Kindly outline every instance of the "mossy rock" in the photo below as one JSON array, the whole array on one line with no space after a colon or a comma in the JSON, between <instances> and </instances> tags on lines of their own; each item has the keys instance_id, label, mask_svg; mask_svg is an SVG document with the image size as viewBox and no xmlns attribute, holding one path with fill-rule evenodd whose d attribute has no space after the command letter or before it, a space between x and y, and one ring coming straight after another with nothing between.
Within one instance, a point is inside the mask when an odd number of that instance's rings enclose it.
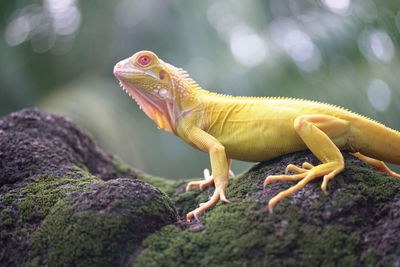
<instances>
[{"instance_id":1,"label":"mossy rock","mask_svg":"<svg viewBox=\"0 0 400 267\"><path fill-rule=\"evenodd\" d=\"M108 264L125 265L135 257L136 249L144 237L166 225L176 222L177 216L174 206L168 196L156 188L137 179L139 177L163 187L167 191L173 189L168 182L160 178L152 177L126 166L117 158L103 152L87 134L66 118L41 112L35 109L26 109L0 118L0 266L46 265L57 266L74 265L99 266Z\"/></svg>"},{"instance_id":2,"label":"mossy rock","mask_svg":"<svg viewBox=\"0 0 400 267\"><path fill-rule=\"evenodd\" d=\"M90 190L80 194L72 194L67 198L57 203L36 232L32 234L31 244L33 257L33 263L41 265L57 266L61 263L65 266L99 266L122 265L127 264L133 256L141 241L150 233L154 232L164 226L175 222L177 218L176 210L169 198L154 187L138 180L126 179L116 179L109 181L90 185Z\"/></svg>"},{"instance_id":3,"label":"mossy rock","mask_svg":"<svg viewBox=\"0 0 400 267\"><path fill-rule=\"evenodd\" d=\"M200 222L193 221L190 225L170 225L145 239L142 246L143 251L136 260L135 266L400 266L400 209L400 180L374 170L362 163L358 159L346 155L346 169L328 184L328 195L320 190L321 178L311 182L298 192L278 203L272 215L266 208L268 200L281 191L291 186L294 182L277 182L269 184L265 190L262 185L263 181L268 175L282 173L287 164L292 163L299 165L305 161L319 164L310 152L301 152L284 156L271 161L258 164L238 177L231 179L227 194L230 204L220 203L200 217ZM188 211L186 206L181 206L183 195L186 203L197 202L198 198L206 199L212 194L213 188L201 192L196 190L182 194L171 195L182 215Z\"/></svg>"},{"instance_id":4,"label":"mossy rock","mask_svg":"<svg viewBox=\"0 0 400 267\"><path fill-rule=\"evenodd\" d=\"M78 193L88 190L88 185L103 181L90 176L83 177L84 174L76 171L76 175L81 179L70 177L61 177L54 175L47 174L26 179L18 184L4 185L0 188L0 207L2 216L0 218L0 231L1 229L0 242L5 245L0 246L0 261L3 266L10 265L21 265L29 259L29 247L31 235L38 227L56 203L72 192Z\"/></svg>"}]
</instances>

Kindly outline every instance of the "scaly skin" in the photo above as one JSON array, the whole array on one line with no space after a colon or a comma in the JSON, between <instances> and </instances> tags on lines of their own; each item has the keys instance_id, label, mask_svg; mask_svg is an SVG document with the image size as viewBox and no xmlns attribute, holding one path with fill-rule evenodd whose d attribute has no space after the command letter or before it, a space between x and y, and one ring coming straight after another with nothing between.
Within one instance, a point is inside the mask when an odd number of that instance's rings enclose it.
<instances>
[{"instance_id":1,"label":"scaly skin","mask_svg":"<svg viewBox=\"0 0 400 267\"><path fill-rule=\"evenodd\" d=\"M191 182L187 185L187 189L198 186L202 188L215 183L215 191L210 200L201 204L198 208L187 214L187 220L189 221L214 205L219 201L228 202L225 194L228 182L230 159L246 161L263 161L288 153L309 149L322 163L316 167L306 162L300 167L289 164L284 175L276 175L267 177L264 182L264 186L271 182L285 180L299 181L297 184L273 197L269 202L268 207L271 212L277 202L302 188L310 181L319 177L323 177L321 188L325 192L329 181L344 169L344 160L340 151L347 151L379 170L400 179L400 175L390 170L383 162L400 164L400 133L372 120L337 106L301 99L236 97L220 95L203 90L182 70L162 61L153 52L142 51L118 63L114 69L114 73L127 93L131 95L148 116L162 129L172 132L193 147L209 153L211 165L212 175L205 171L205 180ZM288 175L289 170L298 174Z\"/></svg>"}]
</instances>

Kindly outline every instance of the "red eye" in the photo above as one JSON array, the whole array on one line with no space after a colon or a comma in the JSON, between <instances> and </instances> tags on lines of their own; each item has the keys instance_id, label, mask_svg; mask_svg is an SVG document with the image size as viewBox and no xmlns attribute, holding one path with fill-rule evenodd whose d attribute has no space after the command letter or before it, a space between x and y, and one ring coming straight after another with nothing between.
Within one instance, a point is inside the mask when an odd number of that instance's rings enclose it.
<instances>
[{"instance_id":1,"label":"red eye","mask_svg":"<svg viewBox=\"0 0 400 267\"><path fill-rule=\"evenodd\" d=\"M139 57L137 61L142 67L146 67L146 66L150 65L151 61L151 60L150 56L146 55L143 55Z\"/></svg>"}]
</instances>

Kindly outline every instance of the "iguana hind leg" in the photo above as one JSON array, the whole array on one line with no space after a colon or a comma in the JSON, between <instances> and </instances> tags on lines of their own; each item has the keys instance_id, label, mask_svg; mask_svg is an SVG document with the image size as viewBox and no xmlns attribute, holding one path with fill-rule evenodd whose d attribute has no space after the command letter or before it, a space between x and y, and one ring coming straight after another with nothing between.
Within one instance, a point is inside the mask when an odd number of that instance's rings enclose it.
<instances>
[{"instance_id":1,"label":"iguana hind leg","mask_svg":"<svg viewBox=\"0 0 400 267\"><path fill-rule=\"evenodd\" d=\"M386 173L394 177L399 178L400 178L400 174L397 173L389 169L386 164L382 161L371 158L364 155L358 152L356 153L349 153L351 154L370 165L379 171Z\"/></svg>"},{"instance_id":2,"label":"iguana hind leg","mask_svg":"<svg viewBox=\"0 0 400 267\"><path fill-rule=\"evenodd\" d=\"M332 140L333 139L340 144L345 145L347 141L346 136L349 130L349 126L348 122L337 118L325 115L305 115L297 118L294 122L294 128L306 145L312 152L322 163L316 167L306 161L301 168L290 164L286 169L286 173L289 171L294 171L298 174L290 175L286 175L268 176L264 182L264 186L273 181L280 181L285 180L296 181L300 180L297 184L273 197L268 203L268 207L271 212L276 203L288 196L296 192L305 186L310 181L319 177L323 176L323 181L321 187L322 191L326 191L327 183L344 169L344 159L339 149Z\"/></svg>"}]
</instances>

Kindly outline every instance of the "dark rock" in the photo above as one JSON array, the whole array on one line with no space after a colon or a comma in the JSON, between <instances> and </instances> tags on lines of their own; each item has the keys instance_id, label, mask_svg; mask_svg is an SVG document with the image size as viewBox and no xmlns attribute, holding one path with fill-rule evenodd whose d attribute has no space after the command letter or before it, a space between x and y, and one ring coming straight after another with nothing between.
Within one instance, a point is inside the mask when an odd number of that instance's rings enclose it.
<instances>
[{"instance_id":1,"label":"dark rock","mask_svg":"<svg viewBox=\"0 0 400 267\"><path fill-rule=\"evenodd\" d=\"M133 171L129 173L115 172L115 166L112 156L106 154L99 149L95 144L92 139L69 120L61 116L47 114L35 109L26 109L21 111L13 113L0 119L0 185L12 183L37 175L44 174L51 174L62 176L74 171L75 166L87 168L90 173L102 179L108 179L120 176L136 178L138 174Z\"/></svg>"}]
</instances>

